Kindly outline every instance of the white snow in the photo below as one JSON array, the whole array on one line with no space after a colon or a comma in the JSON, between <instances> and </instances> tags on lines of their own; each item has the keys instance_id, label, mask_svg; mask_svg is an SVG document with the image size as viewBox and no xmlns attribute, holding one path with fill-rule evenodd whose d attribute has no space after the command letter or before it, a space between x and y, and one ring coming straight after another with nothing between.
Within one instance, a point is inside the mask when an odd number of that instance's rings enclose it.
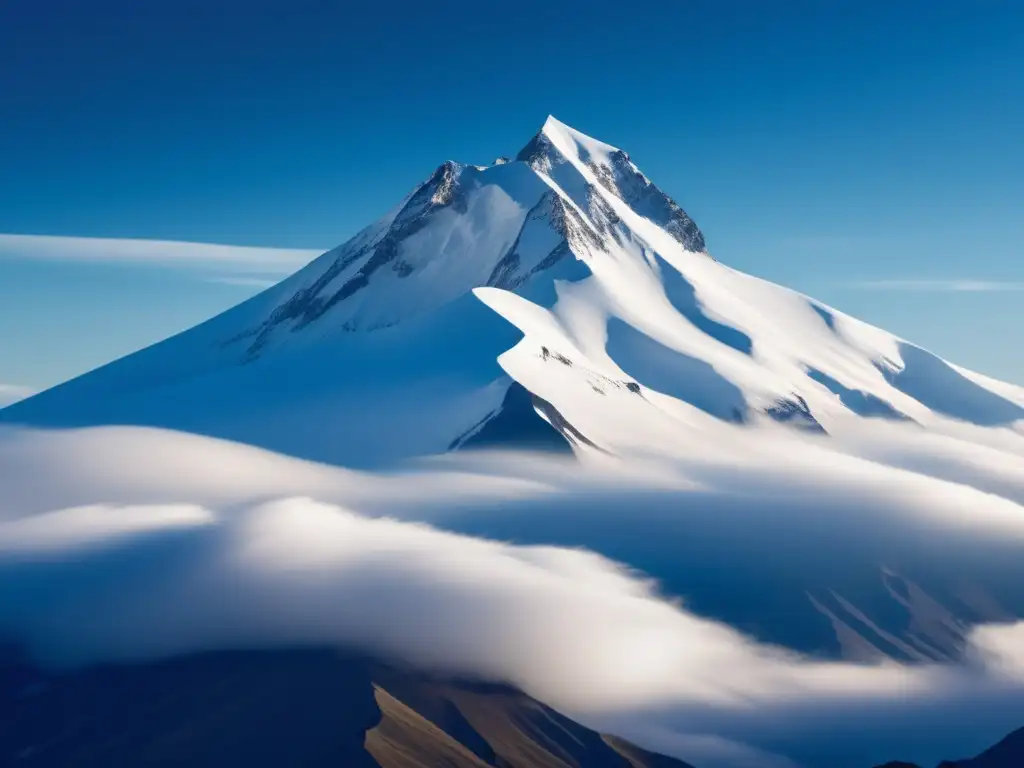
<instances>
[{"instance_id":1,"label":"white snow","mask_svg":"<svg viewBox=\"0 0 1024 768\"><path fill-rule=\"evenodd\" d=\"M646 454L679 442L694 425L729 431L733 422L755 423L780 403L805 403L814 419L834 437L867 421L904 418L949 435L969 423L986 429L990 440L1017 442L1024 410L1024 391L962 370L911 344L783 287L737 272L701 253L691 252L655 222L631 209L614 185L626 182L649 185L619 150L551 119L542 128L545 163L512 162L488 167L445 165L452 185L441 192L422 184L383 219L265 293L184 334L3 411L0 421L56 425L131 423L177 428L238 440L311 458L367 465L443 450L501 403L502 367L526 388L554 404L583 435L604 435L602 449L625 453L640 445ZM642 386L640 402L604 396L593 385L594 376ZM366 266L390 236L395 241L393 254L375 269ZM552 359L527 364L545 348L573 360L569 370ZM565 240L570 251L559 264L544 262ZM498 273L516 295L485 286ZM635 414L621 430L622 421L615 408ZM347 284L348 298L331 300ZM527 337L517 346L516 329Z\"/></svg>"}]
</instances>

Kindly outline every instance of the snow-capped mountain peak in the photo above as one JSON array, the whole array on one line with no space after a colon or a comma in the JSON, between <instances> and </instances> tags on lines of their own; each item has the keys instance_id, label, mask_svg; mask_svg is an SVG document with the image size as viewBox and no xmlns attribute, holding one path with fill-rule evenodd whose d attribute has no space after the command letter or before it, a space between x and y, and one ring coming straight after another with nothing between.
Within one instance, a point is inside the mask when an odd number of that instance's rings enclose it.
<instances>
[{"instance_id":1,"label":"snow-capped mountain peak","mask_svg":"<svg viewBox=\"0 0 1024 768\"><path fill-rule=\"evenodd\" d=\"M517 159L528 164L538 172L551 178L579 203L586 207L584 196L597 185L623 202L638 215L649 219L669 233L689 251L706 252L703 235L692 220L679 205L650 181L623 150L582 133L549 116L541 130L519 154ZM578 186L582 179L585 186L581 192Z\"/></svg>"},{"instance_id":2,"label":"snow-capped mountain peak","mask_svg":"<svg viewBox=\"0 0 1024 768\"><path fill-rule=\"evenodd\" d=\"M446 161L393 212L345 244L323 256L278 288L280 293L291 292L242 337L249 341L245 354L250 358L313 324L336 331L374 331L441 306L479 286L517 287L566 258L584 258L588 242L600 248L600 231L619 218L604 197L609 194L640 216L649 218L690 250L704 251L703 235L680 207L651 183L621 150L580 133L551 117L514 160L481 167Z\"/></svg>"},{"instance_id":3,"label":"snow-capped mountain peak","mask_svg":"<svg viewBox=\"0 0 1024 768\"><path fill-rule=\"evenodd\" d=\"M6 409L0 420L50 424L142 423L218 435L300 455L348 464L368 464L482 443L516 444L542 418L579 451L672 453L687 436L776 422L834 436L879 419L956 432L965 421L981 427L1010 427L1024 417L1024 391L954 367L924 350L792 291L729 269L708 255L702 233L682 208L640 171L625 152L550 118L513 160L482 167L446 161L384 217L268 291L185 333Z\"/></svg>"},{"instance_id":4,"label":"snow-capped mountain peak","mask_svg":"<svg viewBox=\"0 0 1024 768\"><path fill-rule=\"evenodd\" d=\"M556 119L553 115L549 115L540 130L516 156L516 160L529 163L535 163L543 169L573 158L579 160L585 164L591 162L607 164L610 156L622 152L618 148L588 136L570 127Z\"/></svg>"}]
</instances>

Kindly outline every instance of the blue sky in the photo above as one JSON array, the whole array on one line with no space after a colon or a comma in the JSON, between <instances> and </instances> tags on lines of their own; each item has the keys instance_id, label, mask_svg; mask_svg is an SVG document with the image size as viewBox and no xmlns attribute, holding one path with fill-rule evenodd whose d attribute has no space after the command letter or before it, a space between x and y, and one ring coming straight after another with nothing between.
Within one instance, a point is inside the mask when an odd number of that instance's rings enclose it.
<instances>
[{"instance_id":1,"label":"blue sky","mask_svg":"<svg viewBox=\"0 0 1024 768\"><path fill-rule=\"evenodd\" d=\"M445 158L481 163L519 150L549 114L622 148L697 219L715 256L733 266L797 288L975 369L1024 383L1024 359L1016 338L1024 320L1024 5L1014 1L669 0L389 3L235 0L11 0L0 7L0 233L191 241L293 249L280 259L240 266L222 254L195 259L157 253L117 259L67 245L65 256L0 238L0 382L40 389L192 324L245 298L309 250L332 247L387 210Z\"/></svg>"}]
</instances>

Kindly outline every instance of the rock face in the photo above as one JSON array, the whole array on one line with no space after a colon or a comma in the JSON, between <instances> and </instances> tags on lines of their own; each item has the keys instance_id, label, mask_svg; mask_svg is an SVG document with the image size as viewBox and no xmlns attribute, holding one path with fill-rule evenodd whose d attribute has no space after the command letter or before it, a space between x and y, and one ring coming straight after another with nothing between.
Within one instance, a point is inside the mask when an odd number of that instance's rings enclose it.
<instances>
[{"instance_id":1,"label":"rock face","mask_svg":"<svg viewBox=\"0 0 1024 768\"><path fill-rule=\"evenodd\" d=\"M974 758L947 763L943 768L1017 768L1024 765L1024 727L1010 734L994 746Z\"/></svg>"},{"instance_id":2,"label":"rock face","mask_svg":"<svg viewBox=\"0 0 1024 768\"><path fill-rule=\"evenodd\" d=\"M647 752L618 738L597 734L510 687L440 678L388 666L332 650L213 653L141 665L100 667L56 676L11 660L0 664L0 709L5 715L0 732L0 765L130 768L147 765L232 766L328 766L402 768L447 768L593 766L597 768L688 768L681 761Z\"/></svg>"},{"instance_id":3,"label":"rock face","mask_svg":"<svg viewBox=\"0 0 1024 768\"><path fill-rule=\"evenodd\" d=\"M972 758L942 762L937 768L1021 768L1024 764L1024 727L1013 732L995 745L977 756ZM884 764L876 768L923 768L915 764L897 761Z\"/></svg>"}]
</instances>

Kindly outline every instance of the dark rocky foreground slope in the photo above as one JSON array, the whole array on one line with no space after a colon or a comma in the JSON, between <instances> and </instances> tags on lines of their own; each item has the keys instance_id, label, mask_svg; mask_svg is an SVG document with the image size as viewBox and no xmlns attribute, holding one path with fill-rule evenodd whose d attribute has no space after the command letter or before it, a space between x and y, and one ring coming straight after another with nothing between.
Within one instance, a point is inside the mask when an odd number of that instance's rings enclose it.
<instances>
[{"instance_id":1,"label":"dark rocky foreground slope","mask_svg":"<svg viewBox=\"0 0 1024 768\"><path fill-rule=\"evenodd\" d=\"M207 653L155 662L103 666L65 673L47 673L8 654L0 654L0 766L31 768L169 766L259 768L263 766L383 768L693 768L680 760L649 752L619 738L594 732L511 687L429 675L333 650ZM937 768L1022 768L1024 764L1024 727L975 758L944 762ZM895 761L878 768L926 768L915 764Z\"/></svg>"},{"instance_id":2,"label":"dark rocky foreground slope","mask_svg":"<svg viewBox=\"0 0 1024 768\"><path fill-rule=\"evenodd\" d=\"M1024 767L1024 727L1010 734L994 746L975 757L971 758L942 762L938 768L1020 768ZM891 762L879 768L922 768L916 764L903 762Z\"/></svg>"},{"instance_id":3,"label":"dark rocky foreground slope","mask_svg":"<svg viewBox=\"0 0 1024 768\"><path fill-rule=\"evenodd\" d=\"M599 768L688 768L684 762L647 752L625 741L589 730L522 693L506 686L436 678L329 650L210 653L144 664L97 667L63 674L45 674L27 664L0 663L0 765L27 768L149 766L307 766L411 768L445 768L595 766Z\"/></svg>"}]
</instances>

